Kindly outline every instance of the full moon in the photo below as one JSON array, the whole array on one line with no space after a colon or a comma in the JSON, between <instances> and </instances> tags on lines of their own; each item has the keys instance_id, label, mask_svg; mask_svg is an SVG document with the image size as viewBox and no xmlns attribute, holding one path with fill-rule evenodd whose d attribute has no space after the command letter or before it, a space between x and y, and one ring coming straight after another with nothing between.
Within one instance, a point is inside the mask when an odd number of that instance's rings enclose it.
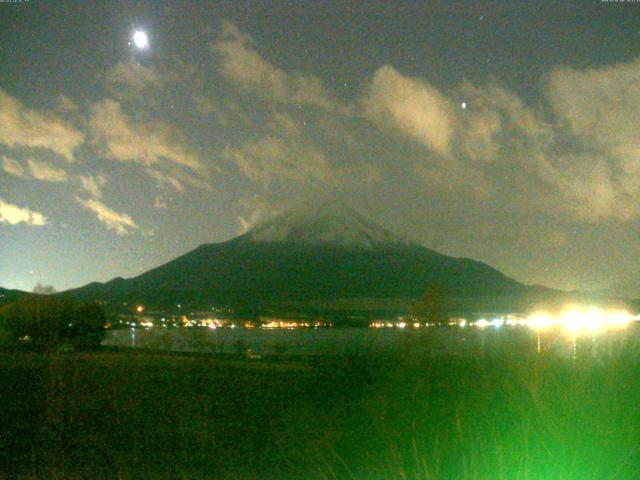
<instances>
[{"instance_id":1,"label":"full moon","mask_svg":"<svg viewBox=\"0 0 640 480\"><path fill-rule=\"evenodd\" d=\"M145 49L147 48L149 43L148 41L148 37L146 33L146 32L140 30L136 30L133 36L133 41L136 48L141 49Z\"/></svg>"}]
</instances>

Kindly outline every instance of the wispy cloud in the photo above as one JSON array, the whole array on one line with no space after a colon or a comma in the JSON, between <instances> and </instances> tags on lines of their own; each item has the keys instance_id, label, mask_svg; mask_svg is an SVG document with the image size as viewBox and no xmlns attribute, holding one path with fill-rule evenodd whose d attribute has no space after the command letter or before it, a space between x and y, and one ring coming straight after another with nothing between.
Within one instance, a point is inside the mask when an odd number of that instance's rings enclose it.
<instances>
[{"instance_id":1,"label":"wispy cloud","mask_svg":"<svg viewBox=\"0 0 640 480\"><path fill-rule=\"evenodd\" d=\"M12 148L21 147L42 148L47 149L60 155L70 162L74 161L73 150L83 143L85 138L84 134L54 114L30 109L26 107L19 101L10 96L0 88L0 142L5 144Z\"/></svg>"},{"instance_id":2,"label":"wispy cloud","mask_svg":"<svg viewBox=\"0 0 640 480\"><path fill-rule=\"evenodd\" d=\"M106 77L107 82L115 87L120 92L123 87L131 89L135 93L140 93L148 88L159 88L163 86L163 79L159 72L153 67L149 66L145 66L137 62L131 60L127 62L118 62L108 73Z\"/></svg>"},{"instance_id":3,"label":"wispy cloud","mask_svg":"<svg viewBox=\"0 0 640 480\"><path fill-rule=\"evenodd\" d=\"M5 156L2 156L2 168L4 172L14 176L20 177L24 177L26 176L23 168L21 164L15 160Z\"/></svg>"},{"instance_id":4,"label":"wispy cloud","mask_svg":"<svg viewBox=\"0 0 640 480\"><path fill-rule=\"evenodd\" d=\"M160 187L169 186L179 192L184 191L183 184L188 184L194 187L207 190L211 189L208 180L209 171L196 155L191 150L180 134L179 129L166 123L138 121L124 113L120 103L108 98L94 105L90 123L94 141L106 157L123 162L137 163L146 167L143 171L154 179Z\"/></svg>"},{"instance_id":5,"label":"wispy cloud","mask_svg":"<svg viewBox=\"0 0 640 480\"><path fill-rule=\"evenodd\" d=\"M158 196L157 195L154 199L154 208L159 209L167 209L168 207L167 203L166 203L162 197Z\"/></svg>"},{"instance_id":6,"label":"wispy cloud","mask_svg":"<svg viewBox=\"0 0 640 480\"><path fill-rule=\"evenodd\" d=\"M541 89L547 102L530 107L517 95L491 80L482 86L466 82L450 89L448 93L439 90L426 79L405 76L389 65L377 70L361 102L364 115L384 130L401 133L426 147L432 154L414 165L415 171L434 189L451 189L501 200L503 204L514 204L523 211L537 210L549 215L563 215L589 222L598 222L610 219L629 220L640 218L640 120L640 59L631 62L594 69L556 68L546 77Z\"/></svg>"},{"instance_id":7,"label":"wispy cloud","mask_svg":"<svg viewBox=\"0 0 640 480\"><path fill-rule=\"evenodd\" d=\"M454 118L449 100L426 80L408 77L401 74L391 66L386 65L376 71L363 100L364 114L378 123L396 128L400 132L421 142L439 154L449 154L450 144L454 128Z\"/></svg>"},{"instance_id":8,"label":"wispy cloud","mask_svg":"<svg viewBox=\"0 0 640 480\"><path fill-rule=\"evenodd\" d=\"M30 159L27 163L30 172L33 177L39 180L51 182L62 182L67 180L67 172L63 169L54 167L47 162Z\"/></svg>"},{"instance_id":9,"label":"wispy cloud","mask_svg":"<svg viewBox=\"0 0 640 480\"><path fill-rule=\"evenodd\" d=\"M48 162L32 159L27 160L28 171L17 161L8 157L2 157L2 167L3 171L11 175L24 178L32 177L38 180L50 182L62 182L67 180L67 173L65 169L55 167Z\"/></svg>"},{"instance_id":10,"label":"wispy cloud","mask_svg":"<svg viewBox=\"0 0 640 480\"><path fill-rule=\"evenodd\" d=\"M568 129L576 141L577 150L556 162L550 161L547 166L555 183L570 194L568 206L585 218L596 221L606 218L628 220L640 218L640 105L640 58L634 61L600 68L580 70L568 67L557 67L548 77L547 94L560 126Z\"/></svg>"},{"instance_id":11,"label":"wispy cloud","mask_svg":"<svg viewBox=\"0 0 640 480\"><path fill-rule=\"evenodd\" d=\"M168 186L177 192L181 193L184 192L184 187L180 181L175 177L169 174L164 173L158 170L151 168L147 168L146 171L149 176L156 180L159 187Z\"/></svg>"},{"instance_id":12,"label":"wispy cloud","mask_svg":"<svg viewBox=\"0 0 640 480\"><path fill-rule=\"evenodd\" d=\"M165 124L159 123L152 125L132 121L123 111L119 103L109 98L94 105L93 113L89 122L97 143L104 148L104 152L108 157L121 161L136 162L147 166L166 162L174 163L194 171L202 171L202 165L198 158L190 153L185 145L175 138L176 131Z\"/></svg>"},{"instance_id":13,"label":"wispy cloud","mask_svg":"<svg viewBox=\"0 0 640 480\"><path fill-rule=\"evenodd\" d=\"M273 135L267 135L257 140L248 142L239 148L227 148L224 154L227 159L235 163L240 173L253 181L266 187L278 181L287 180L311 186L322 184L330 185L335 183L335 176L332 166L322 151L310 143L300 142L292 142Z\"/></svg>"},{"instance_id":14,"label":"wispy cloud","mask_svg":"<svg viewBox=\"0 0 640 480\"><path fill-rule=\"evenodd\" d=\"M244 234L259 222L272 217L279 213L283 212L287 207L291 205L290 199L284 200L268 194L262 194L249 197L241 197L238 202L239 206L243 211L243 214L237 217L240 226L238 234Z\"/></svg>"},{"instance_id":15,"label":"wispy cloud","mask_svg":"<svg viewBox=\"0 0 640 480\"><path fill-rule=\"evenodd\" d=\"M97 216L98 220L104 224L109 230L113 230L117 235L126 235L139 228L135 221L126 213L119 213L108 207L101 201L95 198L87 199L83 199L79 197L75 197L75 200L86 209L93 212Z\"/></svg>"},{"instance_id":16,"label":"wispy cloud","mask_svg":"<svg viewBox=\"0 0 640 480\"><path fill-rule=\"evenodd\" d=\"M43 226L48 223L47 218L41 213L9 203L0 198L0 223L7 223L13 225L23 223L34 226Z\"/></svg>"},{"instance_id":17,"label":"wispy cloud","mask_svg":"<svg viewBox=\"0 0 640 480\"><path fill-rule=\"evenodd\" d=\"M106 184L107 180L106 176L99 174L94 176L89 175L85 176L79 176L82 188L94 198L98 199L102 198L103 194L103 189Z\"/></svg>"},{"instance_id":18,"label":"wispy cloud","mask_svg":"<svg viewBox=\"0 0 640 480\"><path fill-rule=\"evenodd\" d=\"M241 32L233 23L226 21L223 25L223 31L218 41L212 44L212 50L221 55L221 70L226 79L238 87L252 91L264 97L281 103L311 105L322 109L346 113L349 109L332 98L319 78L311 75L291 74L271 64L261 57L255 47L253 40L247 35Z\"/></svg>"}]
</instances>

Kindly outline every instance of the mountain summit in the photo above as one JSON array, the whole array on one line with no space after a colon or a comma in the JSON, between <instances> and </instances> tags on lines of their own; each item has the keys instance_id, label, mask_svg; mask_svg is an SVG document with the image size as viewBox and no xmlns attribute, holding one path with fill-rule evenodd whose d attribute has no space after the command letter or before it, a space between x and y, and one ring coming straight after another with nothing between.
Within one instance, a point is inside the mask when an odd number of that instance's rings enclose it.
<instances>
[{"instance_id":1,"label":"mountain summit","mask_svg":"<svg viewBox=\"0 0 640 480\"><path fill-rule=\"evenodd\" d=\"M325 201L317 207L299 207L288 210L267 221L258 224L241 237L241 242L279 242L296 243L310 245L330 245L353 248L360 248L371 249L376 247L392 245L409 245L407 241L380 226L369 221L351 208L335 201Z\"/></svg>"}]
</instances>

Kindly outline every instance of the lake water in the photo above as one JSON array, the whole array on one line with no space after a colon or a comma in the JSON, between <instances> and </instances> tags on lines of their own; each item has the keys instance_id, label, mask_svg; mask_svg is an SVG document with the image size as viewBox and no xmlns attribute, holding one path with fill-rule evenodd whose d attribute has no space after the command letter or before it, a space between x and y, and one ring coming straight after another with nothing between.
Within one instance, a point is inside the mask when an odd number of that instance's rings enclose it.
<instances>
[{"instance_id":1,"label":"lake water","mask_svg":"<svg viewBox=\"0 0 640 480\"><path fill-rule=\"evenodd\" d=\"M103 344L107 346L127 347L185 352L201 352L227 354L247 353L261 355L309 356L407 352L418 355L436 356L444 353L462 355L472 355L483 352L513 351L524 354L551 353L570 358L585 355L604 357L614 356L623 351L640 355L640 324L634 323L623 330L592 335L572 335L565 331L555 330L544 332L537 332L525 327L479 328L475 327L383 329L363 328L326 328L272 329L220 328L213 330L201 327L187 328L142 328L114 330L109 332Z\"/></svg>"}]
</instances>

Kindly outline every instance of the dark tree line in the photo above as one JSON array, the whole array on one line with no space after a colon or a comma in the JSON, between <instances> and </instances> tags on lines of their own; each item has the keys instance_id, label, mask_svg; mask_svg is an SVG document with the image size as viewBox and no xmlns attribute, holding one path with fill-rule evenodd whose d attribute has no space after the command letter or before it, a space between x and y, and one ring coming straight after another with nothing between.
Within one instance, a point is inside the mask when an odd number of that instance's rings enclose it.
<instances>
[{"instance_id":1,"label":"dark tree line","mask_svg":"<svg viewBox=\"0 0 640 480\"><path fill-rule=\"evenodd\" d=\"M93 349L98 348L104 336L107 322L103 307L97 304L88 304L80 303L68 298L59 298L47 296L30 296L0 307L0 335L2 343L7 347L43 350L55 348L61 345L71 345L77 349Z\"/></svg>"}]
</instances>

